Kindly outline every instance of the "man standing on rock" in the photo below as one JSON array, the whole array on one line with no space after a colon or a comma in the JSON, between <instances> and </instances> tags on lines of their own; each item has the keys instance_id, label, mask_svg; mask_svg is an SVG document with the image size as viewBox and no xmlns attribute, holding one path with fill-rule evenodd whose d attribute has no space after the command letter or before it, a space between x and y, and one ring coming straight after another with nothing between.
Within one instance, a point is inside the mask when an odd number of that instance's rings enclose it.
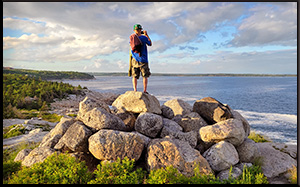
<instances>
[{"instance_id":1,"label":"man standing on rock","mask_svg":"<svg viewBox=\"0 0 300 187\"><path fill-rule=\"evenodd\" d=\"M142 26L139 24L135 24L133 28L134 32L130 37L130 44L131 48L130 55L130 59L129 76L132 76L132 80L134 91L137 91L137 79L139 79L140 75L140 73L142 73L144 89L144 93L148 93L147 92L148 77L151 75L150 70L148 63L148 57L147 46L145 45L151 46L152 44L151 39L150 39L146 30L142 31Z\"/></svg>"}]
</instances>

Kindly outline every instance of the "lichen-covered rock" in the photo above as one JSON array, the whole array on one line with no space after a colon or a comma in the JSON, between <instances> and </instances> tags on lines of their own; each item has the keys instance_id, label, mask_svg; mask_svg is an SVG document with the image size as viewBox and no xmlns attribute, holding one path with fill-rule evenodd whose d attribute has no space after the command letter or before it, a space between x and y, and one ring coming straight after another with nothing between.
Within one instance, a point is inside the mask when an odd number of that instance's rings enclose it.
<instances>
[{"instance_id":1,"label":"lichen-covered rock","mask_svg":"<svg viewBox=\"0 0 300 187\"><path fill-rule=\"evenodd\" d=\"M102 129L108 129L121 130L125 130L127 129L123 121L118 117L108 112L104 109L100 107L98 108L94 108L91 110L90 110L83 115L79 118L86 126L90 127L95 131Z\"/></svg>"},{"instance_id":2,"label":"lichen-covered rock","mask_svg":"<svg viewBox=\"0 0 300 187\"><path fill-rule=\"evenodd\" d=\"M262 165L261 167L263 172L266 177L271 178L281 175L285 175L291 169L295 166L297 167L297 161L288 154L284 152L283 153L280 149L276 149L276 146L272 145L272 143L256 143L260 152L262 159Z\"/></svg>"},{"instance_id":3,"label":"lichen-covered rock","mask_svg":"<svg viewBox=\"0 0 300 187\"><path fill-rule=\"evenodd\" d=\"M253 163L254 163L255 159L259 157L260 155L260 153L256 144L253 140L246 138L242 144L236 147L236 149L239 155L239 158L240 162Z\"/></svg>"},{"instance_id":4,"label":"lichen-covered rock","mask_svg":"<svg viewBox=\"0 0 300 187\"><path fill-rule=\"evenodd\" d=\"M174 99L167 101L161 106L161 108L163 117L164 115L167 118L172 119L174 116L179 115L184 115L190 113L192 110L192 106L188 103L187 103L180 99Z\"/></svg>"},{"instance_id":5,"label":"lichen-covered rock","mask_svg":"<svg viewBox=\"0 0 300 187\"><path fill-rule=\"evenodd\" d=\"M195 148L197 144L197 133L193 131L187 132L182 132L182 127L178 125L175 121L170 120L166 118L163 118L163 127L160 134L160 137L164 137L169 136L173 137L173 138L188 142L189 143L191 147Z\"/></svg>"},{"instance_id":6,"label":"lichen-covered rock","mask_svg":"<svg viewBox=\"0 0 300 187\"><path fill-rule=\"evenodd\" d=\"M28 154L33 150L31 149L24 149L20 151L17 155L14 160L15 162L19 161L23 161L24 160L27 155L28 157Z\"/></svg>"},{"instance_id":7,"label":"lichen-covered rock","mask_svg":"<svg viewBox=\"0 0 300 187\"><path fill-rule=\"evenodd\" d=\"M140 157L145 146L146 142L145 138L138 135L140 134L129 132L125 132L114 130L110 130L102 129L96 133L91 136L88 140L89 144L89 150L92 155L96 158L100 160L116 160L119 158L124 159L126 156L130 159L134 159L137 161Z\"/></svg>"},{"instance_id":8,"label":"lichen-covered rock","mask_svg":"<svg viewBox=\"0 0 300 187\"><path fill-rule=\"evenodd\" d=\"M133 91L127 91L126 93L119 96L112 104L112 106L114 106L119 109L123 109L126 111L136 113L148 112L152 113L161 114L160 104L156 97L152 95L141 92Z\"/></svg>"},{"instance_id":9,"label":"lichen-covered rock","mask_svg":"<svg viewBox=\"0 0 300 187\"><path fill-rule=\"evenodd\" d=\"M228 169L239 162L239 157L237 152L234 146L231 144L225 141L222 141L214 145L206 151L204 152L203 156L208 162L213 170L217 172L220 171Z\"/></svg>"},{"instance_id":10,"label":"lichen-covered rock","mask_svg":"<svg viewBox=\"0 0 300 187\"><path fill-rule=\"evenodd\" d=\"M70 126L66 132L62 137L54 148L57 149L61 149L65 146L69 149L74 152L83 152L83 151L87 152L88 144L88 138L92 135L92 131L85 126L82 122L78 121L75 122L75 123Z\"/></svg>"},{"instance_id":11,"label":"lichen-covered rock","mask_svg":"<svg viewBox=\"0 0 300 187\"><path fill-rule=\"evenodd\" d=\"M232 115L228 107L227 107L215 99L211 97L206 97L199 100L198 100L194 103L193 107L193 111L198 113L200 116L204 118L207 123L212 124L232 118Z\"/></svg>"},{"instance_id":12,"label":"lichen-covered rock","mask_svg":"<svg viewBox=\"0 0 300 187\"><path fill-rule=\"evenodd\" d=\"M29 167L36 163L42 162L49 156L50 156L55 153L55 150L51 148L43 147L38 147L34 149L24 158L23 162L22 160L22 165L25 166Z\"/></svg>"},{"instance_id":13,"label":"lichen-covered rock","mask_svg":"<svg viewBox=\"0 0 300 187\"><path fill-rule=\"evenodd\" d=\"M201 155L198 151L192 148L186 141L182 141L177 139L167 138L163 138L161 139L153 139L149 144L147 151L147 162L148 170L163 168L168 166L172 166L176 168L183 174L191 177L194 173L194 168L199 165L199 172L206 175L214 173L213 172L208 163Z\"/></svg>"},{"instance_id":14,"label":"lichen-covered rock","mask_svg":"<svg viewBox=\"0 0 300 187\"><path fill-rule=\"evenodd\" d=\"M39 147L43 147L54 148L54 147L58 142L63 135L64 135L67 130L75 121L75 119L73 118L66 117L62 117L59 123L46 135L44 137L42 141L39 146Z\"/></svg>"},{"instance_id":15,"label":"lichen-covered rock","mask_svg":"<svg viewBox=\"0 0 300 187\"><path fill-rule=\"evenodd\" d=\"M147 113L141 113L137 118L135 124L135 130L140 133L152 138L156 137L161 130L163 126L163 122L162 117L156 114L145 112Z\"/></svg>"},{"instance_id":16,"label":"lichen-covered rock","mask_svg":"<svg viewBox=\"0 0 300 187\"><path fill-rule=\"evenodd\" d=\"M246 119L237 111L232 109L227 105L224 105L228 108L229 108L232 114L232 116L234 119L238 119L242 121L245 132L245 137L248 137L250 133L250 125Z\"/></svg>"},{"instance_id":17,"label":"lichen-covered rock","mask_svg":"<svg viewBox=\"0 0 300 187\"><path fill-rule=\"evenodd\" d=\"M201 128L199 131L201 139L205 142L219 142L224 140L228 142L229 142L235 146L242 144L245 138L245 132L243 126L242 121L241 121L237 119L227 119L229 120L222 121L217 123L213 125L209 125Z\"/></svg>"}]
</instances>

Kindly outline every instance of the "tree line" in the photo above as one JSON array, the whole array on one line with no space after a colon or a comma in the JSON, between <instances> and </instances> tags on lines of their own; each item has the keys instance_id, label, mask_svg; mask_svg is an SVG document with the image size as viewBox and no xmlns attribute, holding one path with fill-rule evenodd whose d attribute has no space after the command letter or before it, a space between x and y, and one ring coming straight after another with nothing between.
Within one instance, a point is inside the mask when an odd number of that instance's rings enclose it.
<instances>
[{"instance_id":1,"label":"tree line","mask_svg":"<svg viewBox=\"0 0 300 187\"><path fill-rule=\"evenodd\" d=\"M75 87L71 85L66 83L58 82L44 81L41 77L37 78L25 75L15 74L3 74L3 118L10 118L15 117L12 111L13 108L20 109L25 109L30 110L34 109L41 110L45 110L50 103L54 101L52 100L55 98L61 99L64 98L69 94L79 94L82 90L81 86Z\"/></svg>"},{"instance_id":2,"label":"tree line","mask_svg":"<svg viewBox=\"0 0 300 187\"><path fill-rule=\"evenodd\" d=\"M43 81L44 80L53 80L72 79L86 79L86 80L95 78L94 76L86 73L77 72L67 71L41 71L35 70L21 69L17 69L9 68L9 69L4 67L3 70L3 74L18 74L25 75L38 78L41 77Z\"/></svg>"}]
</instances>

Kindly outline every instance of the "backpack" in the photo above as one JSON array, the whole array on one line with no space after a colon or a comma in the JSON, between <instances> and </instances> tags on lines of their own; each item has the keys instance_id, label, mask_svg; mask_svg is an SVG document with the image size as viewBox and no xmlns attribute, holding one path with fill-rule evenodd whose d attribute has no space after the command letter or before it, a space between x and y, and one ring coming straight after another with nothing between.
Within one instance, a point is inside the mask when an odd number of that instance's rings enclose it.
<instances>
[{"instance_id":1,"label":"backpack","mask_svg":"<svg viewBox=\"0 0 300 187\"><path fill-rule=\"evenodd\" d=\"M134 33L130 35L130 44L132 51L139 54L140 57L141 55L141 49L143 44L139 38L137 34Z\"/></svg>"}]
</instances>

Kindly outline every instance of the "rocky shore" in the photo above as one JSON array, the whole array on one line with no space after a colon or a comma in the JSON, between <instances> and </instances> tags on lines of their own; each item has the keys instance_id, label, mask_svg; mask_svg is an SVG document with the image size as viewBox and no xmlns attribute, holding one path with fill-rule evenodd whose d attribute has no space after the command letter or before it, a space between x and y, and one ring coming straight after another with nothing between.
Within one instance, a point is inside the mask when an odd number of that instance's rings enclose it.
<instances>
[{"instance_id":1,"label":"rocky shore","mask_svg":"<svg viewBox=\"0 0 300 187\"><path fill-rule=\"evenodd\" d=\"M65 100L56 102L51 105L53 112L65 115L70 113L77 114L76 118L66 116L48 132L44 134L39 147L32 150L26 149L20 151L15 160L22 161L22 165L30 167L33 163L42 162L49 156L56 152L66 152L86 162L91 172L100 161L114 161L118 158L124 158L135 159L140 167L150 170L172 165L185 175L190 176L194 174L194 168L198 167L201 174L213 174L222 179L228 178L230 168L232 167L232 176L237 177L242 174L243 166L251 166L254 162L261 161L263 174L268 178L270 183L289 183L289 170L297 165L297 146L275 143L256 143L248 138L250 131L250 125L241 114L211 97L207 97L196 101L192 106L184 101L179 99L170 100L161 105L155 96L139 92L129 91L121 95L100 93L87 91L85 95L79 96L72 96Z\"/></svg>"}]
</instances>

